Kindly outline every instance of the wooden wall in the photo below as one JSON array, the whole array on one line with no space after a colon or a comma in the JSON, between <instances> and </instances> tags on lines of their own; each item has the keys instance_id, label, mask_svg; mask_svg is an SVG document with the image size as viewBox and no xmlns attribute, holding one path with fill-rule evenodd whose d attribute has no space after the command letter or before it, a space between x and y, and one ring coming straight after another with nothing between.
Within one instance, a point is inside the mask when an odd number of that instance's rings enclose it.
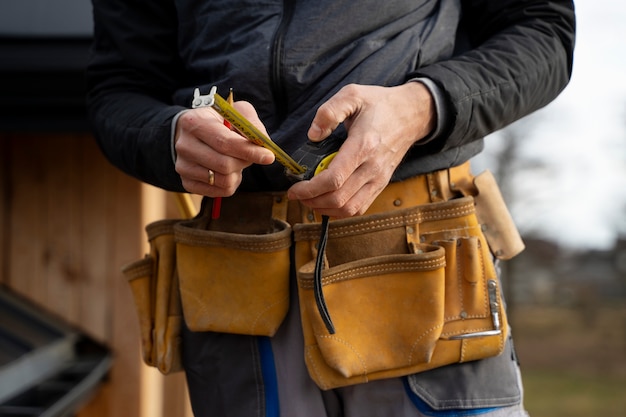
<instances>
[{"instance_id":1,"label":"wooden wall","mask_svg":"<svg viewBox=\"0 0 626 417\"><path fill-rule=\"evenodd\" d=\"M183 373L165 377L157 371L144 365L140 359L138 327L134 307L127 284L120 271L121 266L143 256L148 249L143 227L148 223L172 214L169 194L124 175L108 163L100 153L92 137L88 135L22 135L0 134L0 283L75 326L112 349L114 357L113 367L107 380L80 413L78 417L151 417L190 416Z\"/></svg>"}]
</instances>

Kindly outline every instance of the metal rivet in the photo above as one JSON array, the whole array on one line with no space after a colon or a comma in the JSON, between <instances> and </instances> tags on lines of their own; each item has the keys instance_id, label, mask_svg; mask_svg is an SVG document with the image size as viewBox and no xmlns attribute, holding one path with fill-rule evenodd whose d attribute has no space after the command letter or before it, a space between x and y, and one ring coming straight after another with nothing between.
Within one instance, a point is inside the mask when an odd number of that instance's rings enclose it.
<instances>
[{"instance_id":1,"label":"metal rivet","mask_svg":"<svg viewBox=\"0 0 626 417\"><path fill-rule=\"evenodd\" d=\"M468 312L462 311L461 310L460 317L463 319L467 318L468 314L466 313Z\"/></svg>"},{"instance_id":2,"label":"metal rivet","mask_svg":"<svg viewBox=\"0 0 626 417\"><path fill-rule=\"evenodd\" d=\"M412 234L414 233L414 231L413 227L409 227L411 226L407 227L407 230L406 228L407 233Z\"/></svg>"},{"instance_id":3,"label":"metal rivet","mask_svg":"<svg viewBox=\"0 0 626 417\"><path fill-rule=\"evenodd\" d=\"M312 213L308 213L307 218L310 221L314 221L315 219L314 214Z\"/></svg>"},{"instance_id":4,"label":"metal rivet","mask_svg":"<svg viewBox=\"0 0 626 417\"><path fill-rule=\"evenodd\" d=\"M393 204L395 204L393 205L397 207L399 206L403 203L402 202L400 199L395 199L397 200L394 200Z\"/></svg>"}]
</instances>

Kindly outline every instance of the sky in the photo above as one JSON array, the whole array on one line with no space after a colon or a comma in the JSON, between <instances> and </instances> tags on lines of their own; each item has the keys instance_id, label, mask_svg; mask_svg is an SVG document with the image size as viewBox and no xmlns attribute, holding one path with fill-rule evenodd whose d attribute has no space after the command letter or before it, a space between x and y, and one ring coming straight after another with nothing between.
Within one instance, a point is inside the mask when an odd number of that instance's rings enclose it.
<instances>
[{"instance_id":1,"label":"sky","mask_svg":"<svg viewBox=\"0 0 626 417\"><path fill-rule=\"evenodd\" d=\"M507 200L519 230L552 240L569 249L610 249L618 236L626 237L626 5L623 0L579 0L575 3L577 16L577 38L572 79L567 88L554 102L519 122L513 127L526 134L519 145L522 157L540 161L542 168L522 171L515 173L511 199ZM474 163L475 170L495 168L493 156L502 148L505 135L500 131L487 138L485 151Z\"/></svg>"}]
</instances>

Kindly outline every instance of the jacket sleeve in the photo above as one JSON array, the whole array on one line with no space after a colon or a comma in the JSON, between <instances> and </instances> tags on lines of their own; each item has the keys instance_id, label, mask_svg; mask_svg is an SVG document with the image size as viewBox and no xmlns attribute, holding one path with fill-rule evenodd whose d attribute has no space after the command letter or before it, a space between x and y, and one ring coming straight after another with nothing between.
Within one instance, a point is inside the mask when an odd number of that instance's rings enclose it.
<instances>
[{"instance_id":1,"label":"jacket sleeve","mask_svg":"<svg viewBox=\"0 0 626 417\"><path fill-rule=\"evenodd\" d=\"M171 120L183 108L172 104L172 94L176 90L181 70L181 64L176 51L176 14L171 1L159 0L93 0L94 16L94 40L86 74L88 114L98 143L106 157L121 170L145 182L173 191L183 191L180 176L175 172L170 150Z\"/></svg>"},{"instance_id":2,"label":"jacket sleeve","mask_svg":"<svg viewBox=\"0 0 626 417\"><path fill-rule=\"evenodd\" d=\"M462 22L458 38L470 42L462 47L466 51L456 54L453 58L421 68L409 77L428 77L441 89L445 99L448 117L439 137L433 139L429 144L443 151L460 146L481 138L525 116L549 103L565 88L571 77L575 36L575 20L573 1L517 0L462 0Z\"/></svg>"}]
</instances>

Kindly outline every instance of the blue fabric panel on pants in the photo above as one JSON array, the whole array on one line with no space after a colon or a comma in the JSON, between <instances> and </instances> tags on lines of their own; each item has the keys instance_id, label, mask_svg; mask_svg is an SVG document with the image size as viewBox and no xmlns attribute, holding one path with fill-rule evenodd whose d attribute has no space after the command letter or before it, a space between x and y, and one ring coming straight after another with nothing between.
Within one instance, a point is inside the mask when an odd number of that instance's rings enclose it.
<instances>
[{"instance_id":1,"label":"blue fabric panel on pants","mask_svg":"<svg viewBox=\"0 0 626 417\"><path fill-rule=\"evenodd\" d=\"M279 417L280 415L277 378L273 354L271 344L269 337L259 337L258 342L264 386L265 398L266 417Z\"/></svg>"}]
</instances>

